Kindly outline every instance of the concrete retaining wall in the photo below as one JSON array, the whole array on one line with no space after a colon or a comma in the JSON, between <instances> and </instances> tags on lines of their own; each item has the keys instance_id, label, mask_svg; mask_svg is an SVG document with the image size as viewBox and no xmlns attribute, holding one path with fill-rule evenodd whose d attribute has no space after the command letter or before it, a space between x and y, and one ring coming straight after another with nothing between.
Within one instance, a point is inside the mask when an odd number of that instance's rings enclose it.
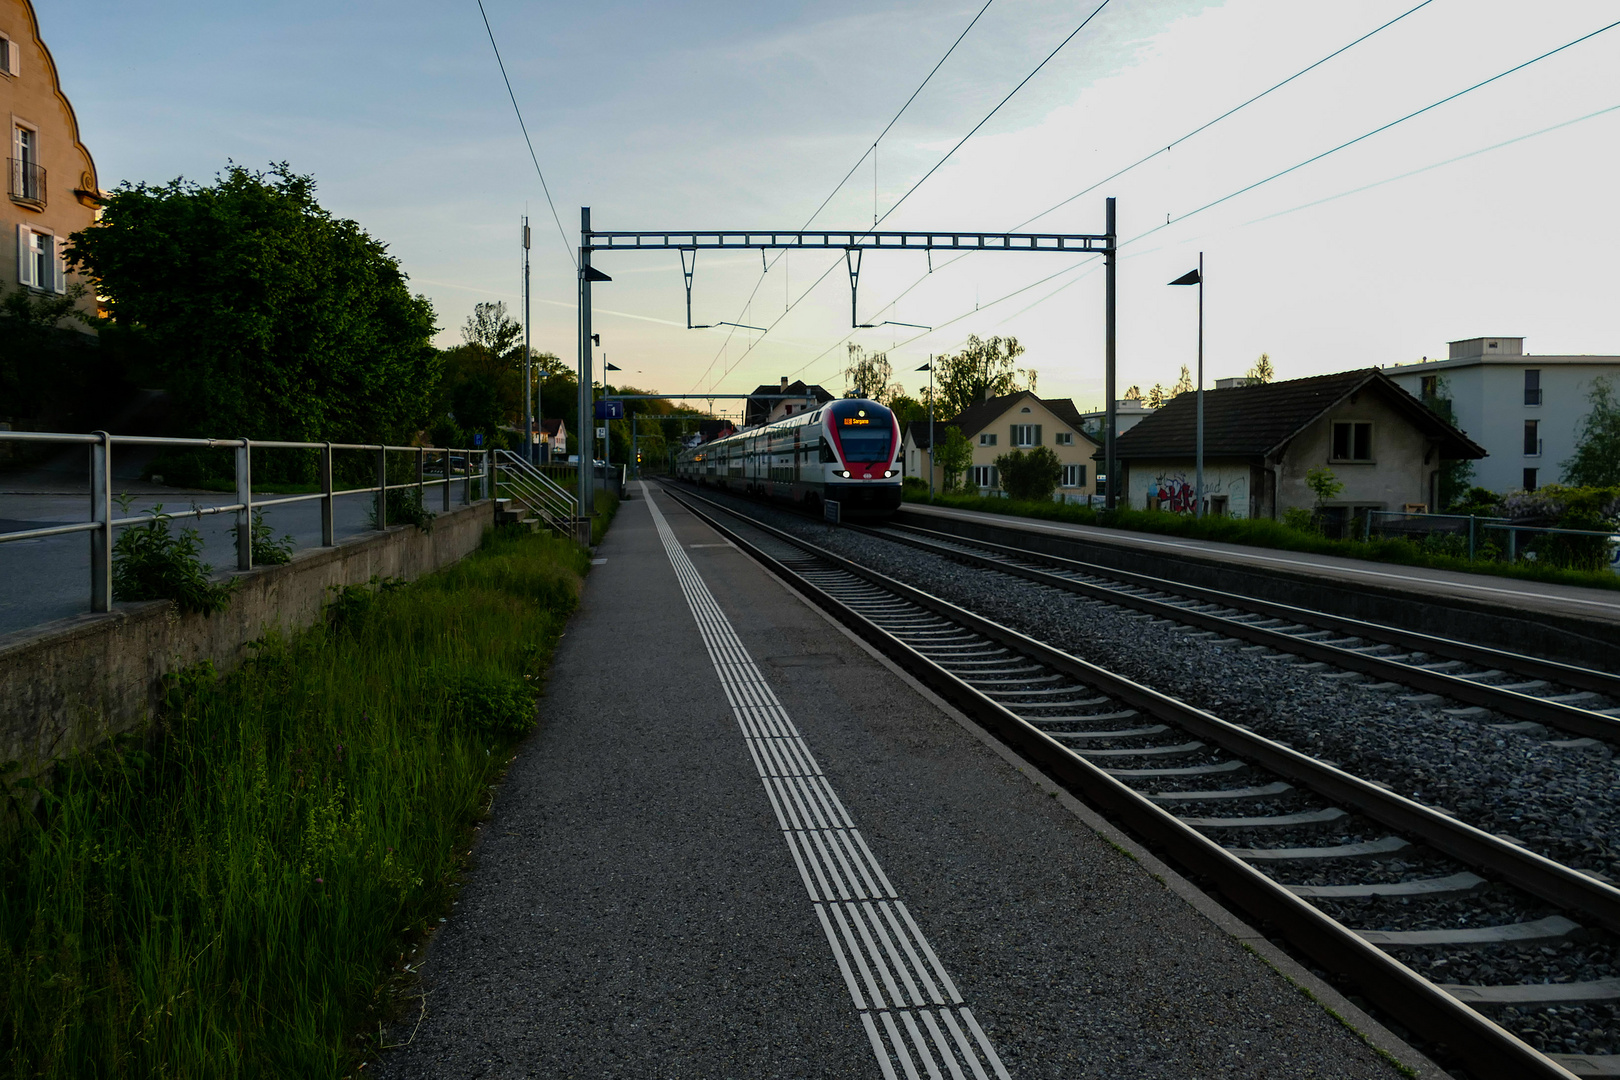
<instances>
[{"instance_id":1,"label":"concrete retaining wall","mask_svg":"<svg viewBox=\"0 0 1620 1080\"><path fill-rule=\"evenodd\" d=\"M210 616L179 613L170 600L120 604L110 613L78 616L0 637L0 779L11 780L43 773L54 761L144 723L158 702L163 674L209 659L221 673L239 664L249 643L275 627L294 631L317 621L333 587L366 583L374 576L412 579L458 561L476 548L493 522L492 503L484 501L436 516L430 533L408 525L350 539L332 548L316 548L297 553L291 563L234 574L240 583L227 610Z\"/></svg>"}]
</instances>

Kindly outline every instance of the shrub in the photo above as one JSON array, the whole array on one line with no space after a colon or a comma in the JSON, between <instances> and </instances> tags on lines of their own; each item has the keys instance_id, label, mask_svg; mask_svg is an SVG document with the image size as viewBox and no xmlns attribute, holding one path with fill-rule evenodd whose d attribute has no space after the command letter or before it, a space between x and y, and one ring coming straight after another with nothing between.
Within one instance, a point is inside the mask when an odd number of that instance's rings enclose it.
<instances>
[{"instance_id":1,"label":"shrub","mask_svg":"<svg viewBox=\"0 0 1620 1080\"><path fill-rule=\"evenodd\" d=\"M290 562L295 545L294 537L286 533L279 539L274 538L273 531L264 520L262 510L253 510L250 530L253 564L258 565L281 565ZM232 525L231 532L234 540L240 541L240 525Z\"/></svg>"},{"instance_id":2,"label":"shrub","mask_svg":"<svg viewBox=\"0 0 1620 1080\"><path fill-rule=\"evenodd\" d=\"M530 730L536 721L535 696L529 685L523 678L495 671L463 671L436 675L429 673L430 682L442 681L444 688L444 715L447 722L476 732L517 736Z\"/></svg>"},{"instance_id":3,"label":"shrub","mask_svg":"<svg viewBox=\"0 0 1620 1080\"><path fill-rule=\"evenodd\" d=\"M1282 524L1288 528L1304 532L1317 532L1314 516L1311 511L1301 507L1289 507L1284 510L1281 520Z\"/></svg>"},{"instance_id":4,"label":"shrub","mask_svg":"<svg viewBox=\"0 0 1620 1080\"><path fill-rule=\"evenodd\" d=\"M1050 501L1062 474L1062 463L1050 447L1040 446L1026 452L1017 449L995 459L1001 486L1010 499L1029 501Z\"/></svg>"},{"instance_id":5,"label":"shrub","mask_svg":"<svg viewBox=\"0 0 1620 1080\"><path fill-rule=\"evenodd\" d=\"M417 487L393 488L386 493L386 507L387 525L410 524L425 532L431 532L432 524L436 514L425 509L421 492ZM373 530L379 528L374 500L368 508L368 523Z\"/></svg>"},{"instance_id":6,"label":"shrub","mask_svg":"<svg viewBox=\"0 0 1620 1080\"><path fill-rule=\"evenodd\" d=\"M145 524L127 527L118 535L113 548L113 593L115 599L125 601L168 599L175 601L182 611L209 614L222 610L228 605L234 582L210 582L211 566L200 561L201 537L195 528L183 528L177 536L171 531L169 515L163 514L161 504L154 507L154 518ZM131 501L123 496L119 504L127 515Z\"/></svg>"}]
</instances>

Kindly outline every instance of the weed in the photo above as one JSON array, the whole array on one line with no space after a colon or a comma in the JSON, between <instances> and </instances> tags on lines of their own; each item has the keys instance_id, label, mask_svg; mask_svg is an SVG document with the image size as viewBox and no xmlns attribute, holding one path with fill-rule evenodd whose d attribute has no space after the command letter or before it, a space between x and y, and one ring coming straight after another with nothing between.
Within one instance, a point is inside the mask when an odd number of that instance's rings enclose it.
<instances>
[{"instance_id":1,"label":"weed","mask_svg":"<svg viewBox=\"0 0 1620 1080\"><path fill-rule=\"evenodd\" d=\"M183 528L177 536L170 529L170 516L163 513L161 503L153 508L153 519L144 524L126 527L116 538L113 548L113 591L115 599L125 601L173 599L182 611L209 614L223 610L229 603L235 582L210 582L212 567L199 559L202 542L196 528ZM128 496L120 496L119 505L127 516L131 502Z\"/></svg>"},{"instance_id":2,"label":"weed","mask_svg":"<svg viewBox=\"0 0 1620 1080\"><path fill-rule=\"evenodd\" d=\"M413 525L423 532L431 532L433 521L437 515L425 509L421 492L415 487L389 489L386 495L386 515L388 525L405 524ZM375 501L368 509L368 523L373 530L379 528Z\"/></svg>"},{"instance_id":3,"label":"weed","mask_svg":"<svg viewBox=\"0 0 1620 1080\"><path fill-rule=\"evenodd\" d=\"M284 534L280 539L276 539L271 528L264 520L262 510L253 510L250 531L253 565L281 565L290 562L296 545L292 534ZM232 539L240 542L240 524L231 526Z\"/></svg>"}]
</instances>

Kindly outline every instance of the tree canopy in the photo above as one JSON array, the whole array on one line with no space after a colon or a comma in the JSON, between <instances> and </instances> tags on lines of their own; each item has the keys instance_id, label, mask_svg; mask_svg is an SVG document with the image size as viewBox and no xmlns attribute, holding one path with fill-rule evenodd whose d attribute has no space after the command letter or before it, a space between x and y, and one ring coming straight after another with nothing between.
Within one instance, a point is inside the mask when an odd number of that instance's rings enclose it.
<instances>
[{"instance_id":1,"label":"tree canopy","mask_svg":"<svg viewBox=\"0 0 1620 1080\"><path fill-rule=\"evenodd\" d=\"M1580 424L1574 455L1562 463L1564 483L1574 486L1601 487L1620 486L1620 399L1611 378L1599 377L1594 379L1588 398L1591 408Z\"/></svg>"},{"instance_id":2,"label":"tree canopy","mask_svg":"<svg viewBox=\"0 0 1620 1080\"><path fill-rule=\"evenodd\" d=\"M1250 385L1258 385L1269 384L1275 380L1275 371L1268 353L1263 352L1257 359L1254 365L1245 373Z\"/></svg>"},{"instance_id":3,"label":"tree canopy","mask_svg":"<svg viewBox=\"0 0 1620 1080\"><path fill-rule=\"evenodd\" d=\"M1014 450L997 458L996 463L1001 487L1011 499L1030 501L1050 501L1062 474L1063 464L1051 447L1039 446L1028 451Z\"/></svg>"},{"instance_id":4,"label":"tree canopy","mask_svg":"<svg viewBox=\"0 0 1620 1080\"><path fill-rule=\"evenodd\" d=\"M397 260L354 221L335 218L315 201L315 182L281 163L259 173L233 164L206 186L180 179L157 185L123 183L107 197L97 224L72 236L66 259L93 277L114 321L138 339L152 377L172 393L182 429L195 434L318 441L402 441L430 421L439 374L433 310L426 297L411 294Z\"/></svg>"},{"instance_id":5,"label":"tree canopy","mask_svg":"<svg viewBox=\"0 0 1620 1080\"><path fill-rule=\"evenodd\" d=\"M866 352L862 346L851 342L847 349L847 362L843 372L846 386L855 396L867 398L884 404L903 393L903 388L892 383L893 371L886 352Z\"/></svg>"},{"instance_id":6,"label":"tree canopy","mask_svg":"<svg viewBox=\"0 0 1620 1080\"><path fill-rule=\"evenodd\" d=\"M1033 392L1036 388L1037 372L1032 369L1018 369L1013 362L1026 351L1014 337L994 337L984 340L973 334L959 353L937 356L933 362L935 374L935 392L938 399L939 416L953 417L988 396L996 397L1027 389Z\"/></svg>"}]
</instances>

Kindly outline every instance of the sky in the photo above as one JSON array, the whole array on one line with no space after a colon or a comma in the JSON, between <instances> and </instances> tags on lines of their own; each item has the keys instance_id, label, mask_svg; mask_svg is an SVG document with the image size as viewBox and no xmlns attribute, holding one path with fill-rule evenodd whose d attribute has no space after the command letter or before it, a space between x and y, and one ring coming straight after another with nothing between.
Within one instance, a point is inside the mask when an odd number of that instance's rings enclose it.
<instances>
[{"instance_id":1,"label":"sky","mask_svg":"<svg viewBox=\"0 0 1620 1080\"><path fill-rule=\"evenodd\" d=\"M1300 4L1295 0L1111 0L961 146L959 142L1090 15L1099 0L971 0L967 3L731 2L565 4L483 0L557 217L536 172L476 0L264 0L252 5L176 0L150 6L97 0L34 0L40 23L105 189L124 182L207 181L230 161L258 169L280 160L316 178L321 204L382 240L438 313L439 345L454 345L476 302L503 301L521 317L520 218L532 222L531 342L573 363L580 207L600 230L864 228L931 230L1102 232L1105 195L1118 198L1118 386L1168 384L1197 359L1197 290L1166 285L1205 258L1205 381L1241 374L1265 351L1282 379L1445 355L1448 340L1522 335L1530 352L1620 354L1620 188L1620 26L1241 194L1223 198L1616 21L1614 0L1436 0L1184 142L1182 136L1415 7L1419 0ZM595 287L594 326L618 381L674 394L740 393L787 375L842 391L847 342L889 354L899 382L915 391L930 355L958 350L969 334L1016 336L1043 395L1100 408L1103 395L1103 279L1100 261L1053 253L936 254L868 252L857 297L860 321L920 324L853 330L842 251L793 252L763 272L759 252L700 252L692 292L693 322L734 321L769 330L687 329L679 256L667 252L601 253L594 262L615 280ZM875 140L972 21L972 27L872 151Z\"/></svg>"}]
</instances>

